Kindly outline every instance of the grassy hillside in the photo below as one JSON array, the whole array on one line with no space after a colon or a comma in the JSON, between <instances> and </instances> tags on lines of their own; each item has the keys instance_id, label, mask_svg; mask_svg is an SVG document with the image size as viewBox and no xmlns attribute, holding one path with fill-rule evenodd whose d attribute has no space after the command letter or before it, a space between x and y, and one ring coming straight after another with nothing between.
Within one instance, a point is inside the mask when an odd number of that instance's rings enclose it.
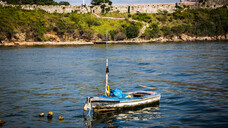
<instances>
[{"instance_id":1,"label":"grassy hillside","mask_svg":"<svg viewBox=\"0 0 228 128\"><path fill-rule=\"evenodd\" d=\"M225 7L214 9L195 9L179 8L173 13L167 13L166 11L162 11L156 14L146 14L138 13L133 15L129 15L134 19L144 21L148 23L150 23L150 27L147 29L145 35L144 33L144 38L153 38L163 36L169 37L172 36L184 34L191 36L211 36L226 35L228 31L228 11L227 7L223 6Z\"/></svg>"},{"instance_id":2,"label":"grassy hillside","mask_svg":"<svg viewBox=\"0 0 228 128\"><path fill-rule=\"evenodd\" d=\"M63 14L52 13L52 14L46 12L42 10L31 11L18 8L8 7L4 7L0 6L0 41L41 41L65 41L82 40L91 41L89 40L105 39L106 28L108 23L108 30L110 31L118 29L125 30L131 23L126 20L118 21L120 20L110 20L108 21L104 19L97 19L94 15L90 14L79 14L75 13Z\"/></svg>"},{"instance_id":3,"label":"grassy hillside","mask_svg":"<svg viewBox=\"0 0 228 128\"><path fill-rule=\"evenodd\" d=\"M121 40L134 38L138 36L140 28L142 28L142 23L129 22L129 18L149 23L150 25L146 30L146 31L141 38L146 39L161 37L165 37L170 38L173 36L179 36L183 34L191 36L211 36L226 35L228 30L228 11L227 7L225 7L214 9L195 9L179 8L173 13L167 13L166 11L160 12L156 14L147 14L143 13L131 14L124 13L124 14L115 13L111 13L103 14L104 16L117 17L121 17L127 20L114 20L100 19L91 14L78 14L73 12L68 14L48 13L42 10L28 11L30 10L24 10L19 7L15 8L11 7L6 7L0 6L0 42L25 41L76 41L80 40L87 41L101 40L105 40L105 36L108 23L108 28L109 40Z\"/></svg>"}]
</instances>

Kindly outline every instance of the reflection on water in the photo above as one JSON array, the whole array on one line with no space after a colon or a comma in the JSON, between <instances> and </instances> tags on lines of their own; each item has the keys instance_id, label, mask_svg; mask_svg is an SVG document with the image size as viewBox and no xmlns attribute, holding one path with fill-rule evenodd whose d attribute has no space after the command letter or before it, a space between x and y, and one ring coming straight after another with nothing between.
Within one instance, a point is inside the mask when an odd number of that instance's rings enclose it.
<instances>
[{"instance_id":1,"label":"reflection on water","mask_svg":"<svg viewBox=\"0 0 228 128\"><path fill-rule=\"evenodd\" d=\"M91 115L88 114L90 113L85 114L84 119L85 126L90 127L95 127L93 126L100 127L109 127L116 126L123 127L122 123L128 121L126 122L137 121L146 121L151 120L157 118L161 118L162 116L160 110L160 108L159 103L157 104L153 104L145 106L141 106L139 107L122 110L120 110L105 112L94 113Z\"/></svg>"},{"instance_id":2,"label":"reflection on water","mask_svg":"<svg viewBox=\"0 0 228 128\"><path fill-rule=\"evenodd\" d=\"M109 45L108 50L105 50L105 45L95 45L68 47L48 47L16 48L12 47L8 48L0 47L0 118L6 121L3 127L81 127L184 127L228 127L228 44L225 40L224 42L201 42L171 43L131 44L132 45L113 44ZM127 92L138 90L151 91L148 89L137 86L139 84L155 88L162 95L159 106L155 107L151 106L146 107L135 110L131 110L107 113L103 113L99 115L93 115L90 120L83 111L83 105L87 97L104 94L105 78L105 59L107 55L109 56L110 76L109 75L111 88L118 88ZM50 110L54 113L52 121L45 118L38 118L39 113L43 113L47 114ZM58 116L64 116L63 122L58 120Z\"/></svg>"}]
</instances>

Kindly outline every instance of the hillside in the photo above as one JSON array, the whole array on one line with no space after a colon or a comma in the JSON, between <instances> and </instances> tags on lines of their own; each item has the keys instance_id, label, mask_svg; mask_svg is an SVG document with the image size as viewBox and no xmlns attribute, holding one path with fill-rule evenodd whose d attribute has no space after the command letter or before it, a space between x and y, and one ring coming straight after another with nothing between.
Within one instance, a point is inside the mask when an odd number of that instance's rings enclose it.
<instances>
[{"instance_id":1,"label":"hillside","mask_svg":"<svg viewBox=\"0 0 228 128\"><path fill-rule=\"evenodd\" d=\"M130 40L138 36L139 32L142 27L142 24L138 22L133 22L132 20L142 21L148 23L149 26L140 38L144 40L148 40L161 37L169 39L178 38L182 39L184 35L195 37L207 36L212 37L219 37L223 36L223 39L227 38L228 18L228 11L227 7L223 7L215 9L191 9L178 7L173 14L165 11L161 11L158 13L149 14L141 13L132 14L122 13L110 13L102 14L102 16L117 17L125 18L125 20L120 20L110 19L108 20L95 17L93 14L78 14L75 12L65 14L53 13L48 13L42 10L31 11L29 10L24 10L19 7L15 8L11 7L6 7L0 6L0 43L9 42L29 42L36 41L40 42L49 41L57 42L64 41L100 41L105 40L106 29L108 22L109 40Z\"/></svg>"},{"instance_id":2,"label":"hillside","mask_svg":"<svg viewBox=\"0 0 228 128\"><path fill-rule=\"evenodd\" d=\"M103 19L97 19L94 15L90 14L79 14L75 13L61 14L54 13L50 14L42 10L33 11L25 10L18 8L8 7L4 7L0 6L0 42L25 41L68 41L83 40L87 41L96 40L104 40L107 26L107 20ZM122 21L114 20L109 20L108 25L110 31L117 29L125 30L129 26L135 26L136 23L126 21L126 20ZM140 25L136 25L137 26L141 27Z\"/></svg>"}]
</instances>

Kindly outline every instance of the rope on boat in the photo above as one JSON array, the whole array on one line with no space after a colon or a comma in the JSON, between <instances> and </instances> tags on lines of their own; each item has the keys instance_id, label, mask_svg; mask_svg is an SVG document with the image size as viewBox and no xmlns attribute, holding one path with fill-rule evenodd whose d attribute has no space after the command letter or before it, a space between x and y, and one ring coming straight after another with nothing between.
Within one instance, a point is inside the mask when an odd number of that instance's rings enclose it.
<instances>
[{"instance_id":1,"label":"rope on boat","mask_svg":"<svg viewBox=\"0 0 228 128\"><path fill-rule=\"evenodd\" d=\"M137 85L139 86L150 89L154 89L152 90L155 91L155 88L148 87L143 85Z\"/></svg>"}]
</instances>

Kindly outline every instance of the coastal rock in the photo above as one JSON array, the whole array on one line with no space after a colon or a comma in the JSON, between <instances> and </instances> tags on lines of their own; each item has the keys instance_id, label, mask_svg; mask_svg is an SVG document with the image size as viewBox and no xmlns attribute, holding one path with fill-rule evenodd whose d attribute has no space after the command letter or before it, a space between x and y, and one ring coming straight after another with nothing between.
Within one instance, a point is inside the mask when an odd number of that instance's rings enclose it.
<instances>
[{"instance_id":1,"label":"coastal rock","mask_svg":"<svg viewBox=\"0 0 228 128\"><path fill-rule=\"evenodd\" d=\"M219 35L217 39L220 40L225 40L227 38L223 35L220 35L220 37Z\"/></svg>"},{"instance_id":2,"label":"coastal rock","mask_svg":"<svg viewBox=\"0 0 228 128\"><path fill-rule=\"evenodd\" d=\"M189 36L184 34L182 36L181 34L181 39L184 41L189 41Z\"/></svg>"},{"instance_id":3,"label":"coastal rock","mask_svg":"<svg viewBox=\"0 0 228 128\"><path fill-rule=\"evenodd\" d=\"M173 36L172 35L171 40L177 42L181 41L181 39L177 36Z\"/></svg>"},{"instance_id":4,"label":"coastal rock","mask_svg":"<svg viewBox=\"0 0 228 128\"><path fill-rule=\"evenodd\" d=\"M170 40L168 39L164 37L163 37L161 41L162 42L168 42Z\"/></svg>"},{"instance_id":5,"label":"coastal rock","mask_svg":"<svg viewBox=\"0 0 228 128\"><path fill-rule=\"evenodd\" d=\"M25 41L26 37L26 33L17 33L13 36L12 40L13 42L17 41L21 42Z\"/></svg>"},{"instance_id":6,"label":"coastal rock","mask_svg":"<svg viewBox=\"0 0 228 128\"><path fill-rule=\"evenodd\" d=\"M60 38L54 33L47 33L43 35L45 36L44 37L46 41L57 42L61 41L60 40Z\"/></svg>"}]
</instances>

